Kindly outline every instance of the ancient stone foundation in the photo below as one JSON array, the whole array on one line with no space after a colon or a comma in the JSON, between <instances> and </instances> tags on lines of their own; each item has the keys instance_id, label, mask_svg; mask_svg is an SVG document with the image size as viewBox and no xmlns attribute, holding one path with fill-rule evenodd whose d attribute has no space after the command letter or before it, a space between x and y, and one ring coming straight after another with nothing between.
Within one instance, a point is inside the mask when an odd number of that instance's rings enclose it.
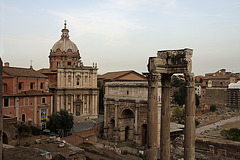
<instances>
[{"instance_id":1,"label":"ancient stone foundation","mask_svg":"<svg viewBox=\"0 0 240 160\"><path fill-rule=\"evenodd\" d=\"M162 85L161 110L161 115L160 146L160 160L170 160L170 88L171 76L176 73L178 74L180 73L184 74L186 82L186 88L185 123L185 131L184 136L186 137L184 140L184 160L195 160L195 104L194 75L192 72L192 62L191 58L194 50L188 49L183 49L181 50L172 50L158 51L157 57L149 57L148 72L149 70L148 77L149 88L148 95L148 125L147 132L148 136L147 147L147 160L157 160L157 122L158 94L158 82L160 81Z\"/></svg>"}]
</instances>

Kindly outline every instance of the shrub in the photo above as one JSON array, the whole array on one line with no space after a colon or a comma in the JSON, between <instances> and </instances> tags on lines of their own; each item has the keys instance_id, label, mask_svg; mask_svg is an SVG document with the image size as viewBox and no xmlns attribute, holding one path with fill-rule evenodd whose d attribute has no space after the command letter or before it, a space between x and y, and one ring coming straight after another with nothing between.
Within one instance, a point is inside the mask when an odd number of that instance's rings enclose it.
<instances>
[{"instance_id":1,"label":"shrub","mask_svg":"<svg viewBox=\"0 0 240 160\"><path fill-rule=\"evenodd\" d=\"M232 128L228 130L222 130L220 134L224 137L228 139L236 141L240 141L240 129L236 128Z\"/></svg>"},{"instance_id":2,"label":"shrub","mask_svg":"<svg viewBox=\"0 0 240 160\"><path fill-rule=\"evenodd\" d=\"M198 126L200 123L198 120L195 120L195 126Z\"/></svg>"},{"instance_id":3,"label":"shrub","mask_svg":"<svg viewBox=\"0 0 240 160\"><path fill-rule=\"evenodd\" d=\"M35 136L40 135L41 131L42 130L38 128L33 126L30 126L30 128L32 132L33 135Z\"/></svg>"},{"instance_id":4,"label":"shrub","mask_svg":"<svg viewBox=\"0 0 240 160\"><path fill-rule=\"evenodd\" d=\"M211 105L210 107L210 111L213 112L217 111L216 110L216 105Z\"/></svg>"},{"instance_id":5,"label":"shrub","mask_svg":"<svg viewBox=\"0 0 240 160\"><path fill-rule=\"evenodd\" d=\"M25 147L29 147L31 144L27 142L26 142L24 146Z\"/></svg>"}]
</instances>

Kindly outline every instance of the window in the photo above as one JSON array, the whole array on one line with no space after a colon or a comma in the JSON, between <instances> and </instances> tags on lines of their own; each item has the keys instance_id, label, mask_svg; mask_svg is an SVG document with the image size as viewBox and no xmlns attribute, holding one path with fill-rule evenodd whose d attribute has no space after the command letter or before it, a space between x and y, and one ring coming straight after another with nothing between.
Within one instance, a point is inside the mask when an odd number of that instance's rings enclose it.
<instances>
[{"instance_id":1,"label":"window","mask_svg":"<svg viewBox=\"0 0 240 160\"><path fill-rule=\"evenodd\" d=\"M43 88L44 83L40 83L40 89L44 89Z\"/></svg>"},{"instance_id":2,"label":"window","mask_svg":"<svg viewBox=\"0 0 240 160\"><path fill-rule=\"evenodd\" d=\"M71 83L71 75L68 75L68 83Z\"/></svg>"},{"instance_id":3,"label":"window","mask_svg":"<svg viewBox=\"0 0 240 160\"><path fill-rule=\"evenodd\" d=\"M77 78L77 85L79 85L79 82L80 78L78 76Z\"/></svg>"},{"instance_id":4,"label":"window","mask_svg":"<svg viewBox=\"0 0 240 160\"><path fill-rule=\"evenodd\" d=\"M72 65L71 64L71 62L67 62L68 66Z\"/></svg>"},{"instance_id":5,"label":"window","mask_svg":"<svg viewBox=\"0 0 240 160\"><path fill-rule=\"evenodd\" d=\"M57 62L57 68L59 66L59 62Z\"/></svg>"},{"instance_id":6,"label":"window","mask_svg":"<svg viewBox=\"0 0 240 160\"><path fill-rule=\"evenodd\" d=\"M4 107L8 107L9 105L9 99L8 98L4 98Z\"/></svg>"},{"instance_id":7,"label":"window","mask_svg":"<svg viewBox=\"0 0 240 160\"><path fill-rule=\"evenodd\" d=\"M42 104L45 104L46 102L46 98L44 96L42 99Z\"/></svg>"},{"instance_id":8,"label":"window","mask_svg":"<svg viewBox=\"0 0 240 160\"><path fill-rule=\"evenodd\" d=\"M34 83L32 81L30 84L30 89L34 89Z\"/></svg>"},{"instance_id":9,"label":"window","mask_svg":"<svg viewBox=\"0 0 240 160\"><path fill-rule=\"evenodd\" d=\"M26 116L25 114L22 114L22 121L25 122Z\"/></svg>"},{"instance_id":10,"label":"window","mask_svg":"<svg viewBox=\"0 0 240 160\"><path fill-rule=\"evenodd\" d=\"M129 92L127 89L127 94L128 96Z\"/></svg>"},{"instance_id":11,"label":"window","mask_svg":"<svg viewBox=\"0 0 240 160\"><path fill-rule=\"evenodd\" d=\"M21 82L19 82L18 88L19 90L23 89L23 83Z\"/></svg>"}]
</instances>

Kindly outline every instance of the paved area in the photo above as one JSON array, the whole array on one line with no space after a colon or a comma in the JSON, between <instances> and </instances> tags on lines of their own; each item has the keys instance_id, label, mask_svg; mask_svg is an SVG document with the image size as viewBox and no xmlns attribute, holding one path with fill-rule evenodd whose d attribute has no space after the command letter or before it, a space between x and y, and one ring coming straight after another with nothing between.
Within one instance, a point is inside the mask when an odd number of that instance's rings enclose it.
<instances>
[{"instance_id":1,"label":"paved area","mask_svg":"<svg viewBox=\"0 0 240 160\"><path fill-rule=\"evenodd\" d=\"M103 122L103 117L104 119L103 115L99 115L99 118L97 119L87 121L83 122L75 122L73 126L72 132L75 133L73 132L78 132L90 129L96 124L98 124L102 122Z\"/></svg>"},{"instance_id":2,"label":"paved area","mask_svg":"<svg viewBox=\"0 0 240 160\"><path fill-rule=\"evenodd\" d=\"M16 148L14 146L6 144L3 144L3 148Z\"/></svg>"},{"instance_id":3,"label":"paved area","mask_svg":"<svg viewBox=\"0 0 240 160\"><path fill-rule=\"evenodd\" d=\"M235 116L237 117L233 117L229 119L223 120L221 120L215 123L200 127L196 129L196 134L201 134L199 133L206 131L204 130L208 130L212 128L217 128L217 126L221 126L229 122L233 122L239 120L240 120L240 116Z\"/></svg>"}]
</instances>

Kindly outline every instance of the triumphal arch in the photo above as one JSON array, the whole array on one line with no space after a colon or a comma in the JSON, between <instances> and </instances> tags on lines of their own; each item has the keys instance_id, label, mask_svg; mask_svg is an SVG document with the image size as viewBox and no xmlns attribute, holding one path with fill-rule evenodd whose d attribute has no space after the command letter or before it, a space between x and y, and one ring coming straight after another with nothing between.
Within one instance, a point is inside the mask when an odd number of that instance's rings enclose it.
<instances>
[{"instance_id":1,"label":"triumphal arch","mask_svg":"<svg viewBox=\"0 0 240 160\"><path fill-rule=\"evenodd\" d=\"M148 81L149 85L148 94L148 112L147 133L148 137L147 144L147 160L157 160L157 141L158 107L158 83L160 82L162 86L161 105L161 116L160 143L160 160L170 160L170 88L171 76L174 74L184 74L186 82L185 114L184 147L184 160L195 160L195 91L194 84L195 86L194 75L192 72L192 62L191 58L193 53L193 49L182 49L180 50L170 50L158 51L157 57L150 57L148 65Z\"/></svg>"}]
</instances>

